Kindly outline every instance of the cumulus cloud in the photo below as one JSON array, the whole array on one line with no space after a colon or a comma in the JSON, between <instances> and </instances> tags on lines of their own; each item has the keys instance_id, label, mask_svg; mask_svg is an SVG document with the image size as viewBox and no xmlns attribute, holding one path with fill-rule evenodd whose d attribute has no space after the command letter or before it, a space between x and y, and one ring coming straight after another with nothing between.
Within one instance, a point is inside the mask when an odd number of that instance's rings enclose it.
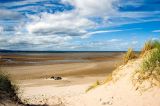
<instances>
[{"instance_id":1,"label":"cumulus cloud","mask_svg":"<svg viewBox=\"0 0 160 106\"><path fill-rule=\"evenodd\" d=\"M86 18L85 18L78 16L73 12L66 12L62 13L58 13L54 14L47 13L43 13L37 16L29 16L29 17L31 20L31 22L27 24L26 25L26 29L29 33L48 34L57 34L61 36L61 35L74 36L78 36L82 35L87 32L85 31L88 29L94 27L95 23Z\"/></svg>"},{"instance_id":2,"label":"cumulus cloud","mask_svg":"<svg viewBox=\"0 0 160 106\"><path fill-rule=\"evenodd\" d=\"M88 33L88 30L92 28L92 29L99 25L98 24L92 20L89 19L92 17L102 17L106 19L107 16L113 14L117 11L117 9L115 5L118 0L103 0L100 2L97 0L63 0L60 2L66 5L71 5L75 8L73 10L69 11L59 12L54 14L48 13L42 13L38 15L32 15L27 16L31 19L31 22L27 23L26 28L26 30L30 33L43 34L54 34L71 36L82 36L81 38L85 37L86 36L91 35L95 33L101 33L99 32Z\"/></svg>"},{"instance_id":3,"label":"cumulus cloud","mask_svg":"<svg viewBox=\"0 0 160 106\"><path fill-rule=\"evenodd\" d=\"M82 42L79 44L70 43L78 39L79 40L84 40L84 38L88 38L93 35L97 34L124 31L122 30L98 30L102 27L107 27L139 22L149 21L147 17L151 17L160 14L160 12L122 12L118 9L124 5L133 5L134 2L120 3L124 0L68 0L64 0L58 1L57 5L61 5L72 6L72 9L54 12L39 11L39 7L42 10L49 9L44 6L53 6L54 3L49 0L35 0L29 1L23 0L25 1L3 3L3 6L7 8L12 7L10 10L6 9L0 9L0 19L8 20L18 20L19 26L14 26L17 24L11 23L7 26L7 29L9 25L16 27L11 36L5 35L1 33L0 43L1 47L18 48L27 48L36 49L45 48L60 49L68 48L72 49L81 48L97 48L101 46L104 49L101 45L105 45L107 48L111 44L118 48L120 46L128 45L128 43L125 43L118 39L112 39L107 41L101 42L100 41L89 43L83 45ZM23 15L20 14L24 12L25 16L23 22L19 21L20 17ZM102 22L96 22L95 18L100 18ZM4 28L0 26L0 32L3 32ZM142 4L136 4L136 6L140 6ZM138 42L133 42L134 45ZM142 19L146 18L147 20Z\"/></svg>"},{"instance_id":4,"label":"cumulus cloud","mask_svg":"<svg viewBox=\"0 0 160 106\"><path fill-rule=\"evenodd\" d=\"M61 4L62 3L67 5L71 5L75 8L74 9L70 11L59 12L55 13L48 13L44 12L39 14L29 15L27 15L27 16L29 20L18 27L16 27L16 34L18 34L7 43L14 44L23 44L42 45L53 45L68 42L74 39L74 37L85 38L86 36L90 36L94 34L112 32L114 31L102 31L88 32L88 30L96 28L98 25L97 23L90 19L90 17L105 17L110 14L116 12L116 6L113 4L117 1L115 0L102 0L102 2L89 0L72 0L70 1L62 0ZM115 31L113 32L117 31L119 30L113 30ZM22 35L24 36L19 36Z\"/></svg>"},{"instance_id":5,"label":"cumulus cloud","mask_svg":"<svg viewBox=\"0 0 160 106\"><path fill-rule=\"evenodd\" d=\"M99 16L100 17L110 15L116 12L117 11L117 7L116 9L117 6L115 6L119 0L100 0L102 1L96 0L62 0L62 3L66 3L67 5L67 3L74 6L75 7L75 11L79 14L85 16L97 16L95 17Z\"/></svg>"}]
</instances>

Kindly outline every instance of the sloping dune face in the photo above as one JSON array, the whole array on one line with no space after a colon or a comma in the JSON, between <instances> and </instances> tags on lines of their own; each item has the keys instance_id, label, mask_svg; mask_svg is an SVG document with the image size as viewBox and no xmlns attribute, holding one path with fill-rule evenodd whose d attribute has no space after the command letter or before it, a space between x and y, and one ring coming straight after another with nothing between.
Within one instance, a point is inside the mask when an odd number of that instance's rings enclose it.
<instances>
[{"instance_id":1,"label":"sloping dune face","mask_svg":"<svg viewBox=\"0 0 160 106\"><path fill-rule=\"evenodd\" d=\"M107 84L103 85L98 87L94 90L89 91L87 94L82 95L82 97L78 97L76 98L74 97L69 99L72 100L72 105L76 105L79 106L83 104L83 105L90 106L104 106L102 105L108 106L112 105L113 106L160 106L160 100L157 98L160 98L160 88L156 86L152 87L151 86L149 83L150 82L145 82L143 87L148 88L148 89L144 91L140 90L136 90L138 89L134 86L133 81L134 80L133 76L138 68L140 68L140 65L142 60L140 59L133 62L129 62L128 64L124 66L120 66L117 70L114 71L113 76L113 80ZM76 101L77 98L79 98L79 101ZM80 103L77 103L78 102Z\"/></svg>"},{"instance_id":2,"label":"sloping dune face","mask_svg":"<svg viewBox=\"0 0 160 106\"><path fill-rule=\"evenodd\" d=\"M108 84L101 86L88 94L87 95L91 97L95 103L93 104L101 105L99 106L106 104L104 105L121 106L159 106L160 104L160 100L157 99L160 98L160 88L156 87L157 86L152 87L148 87L150 86L148 82L144 83L143 86L149 89L145 90L146 91L138 90L137 89L133 83L134 78L133 76L138 68L140 68L141 61L140 59L138 60L133 62L129 62L127 65L119 67L113 74L113 81Z\"/></svg>"},{"instance_id":3,"label":"sloping dune face","mask_svg":"<svg viewBox=\"0 0 160 106\"><path fill-rule=\"evenodd\" d=\"M30 96L30 97L27 102L36 103L45 103L51 105L57 105L64 106L62 105L69 106L160 106L160 99L159 101L160 95L160 88L156 86L152 87L150 87L151 85L147 82L143 83L144 87L148 88L148 89L144 91L137 89L133 82L134 81L134 77L133 77L137 69L140 68L140 64L142 63L142 59L136 59L138 60L128 62L127 64L119 67L113 72L113 77L112 81L103 85L98 86L97 88L93 89L86 93L85 90L86 89L88 85L84 84L68 86L58 87L53 87L49 86L40 88L28 88L24 89L24 98ZM38 96L38 94L42 93L44 90L45 94L46 95L42 97ZM37 101L38 99L35 99L36 95L42 101ZM48 91L45 90L49 89L48 90Z\"/></svg>"}]
</instances>

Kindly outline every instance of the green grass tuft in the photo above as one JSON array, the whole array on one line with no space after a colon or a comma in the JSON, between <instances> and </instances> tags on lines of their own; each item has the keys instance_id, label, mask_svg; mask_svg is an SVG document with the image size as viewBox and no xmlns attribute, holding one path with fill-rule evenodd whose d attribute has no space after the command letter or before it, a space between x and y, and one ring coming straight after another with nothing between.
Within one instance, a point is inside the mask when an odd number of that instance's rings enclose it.
<instances>
[{"instance_id":1,"label":"green grass tuft","mask_svg":"<svg viewBox=\"0 0 160 106\"><path fill-rule=\"evenodd\" d=\"M130 60L136 58L136 56L132 48L129 48L124 57L124 63L126 63Z\"/></svg>"},{"instance_id":2,"label":"green grass tuft","mask_svg":"<svg viewBox=\"0 0 160 106\"><path fill-rule=\"evenodd\" d=\"M150 84L159 86L160 84L160 41L150 41L149 40L150 44L148 44L152 46L152 48L148 47L151 49L145 49L147 50L143 53L143 57L142 64L139 70L136 71L140 74L136 74L138 75L138 83L139 81L142 85L143 81L147 80L153 83ZM146 46L146 45L147 44L143 45ZM145 46L144 48L146 48Z\"/></svg>"},{"instance_id":3,"label":"green grass tuft","mask_svg":"<svg viewBox=\"0 0 160 106\"><path fill-rule=\"evenodd\" d=\"M156 67L160 67L160 41L152 41L152 50L151 48L150 52L147 53L144 58L142 66L142 71L146 72L147 71L151 71L152 72Z\"/></svg>"},{"instance_id":4,"label":"green grass tuft","mask_svg":"<svg viewBox=\"0 0 160 106\"><path fill-rule=\"evenodd\" d=\"M160 50L159 50L156 48L154 49L149 53L145 56L143 61L142 68L143 71L152 71L155 69L153 68L160 67Z\"/></svg>"}]
</instances>

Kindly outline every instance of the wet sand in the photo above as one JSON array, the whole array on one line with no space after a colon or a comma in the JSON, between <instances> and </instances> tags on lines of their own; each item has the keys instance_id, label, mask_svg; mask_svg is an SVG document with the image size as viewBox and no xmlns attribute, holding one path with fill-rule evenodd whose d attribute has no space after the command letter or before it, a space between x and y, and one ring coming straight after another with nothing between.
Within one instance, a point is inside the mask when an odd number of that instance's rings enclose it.
<instances>
[{"instance_id":1,"label":"wet sand","mask_svg":"<svg viewBox=\"0 0 160 106\"><path fill-rule=\"evenodd\" d=\"M34 79L43 78L47 78L53 76L53 75L58 76L66 77L73 76L89 76L104 75L113 71L118 64L121 64L122 60L122 57L123 53L116 52L102 53L104 52L100 53L59 53L39 54L25 54L19 53L21 54L11 54L13 53L5 54L0 54L1 58L1 62L0 63L2 70L3 71L8 73L12 79L17 80Z\"/></svg>"},{"instance_id":2,"label":"wet sand","mask_svg":"<svg viewBox=\"0 0 160 106\"><path fill-rule=\"evenodd\" d=\"M54 84L58 84L62 85L71 84L88 83L93 82L99 79L105 78L105 76L113 71L116 67L118 65L122 63L122 57L123 53L119 52L109 52L105 53L101 52L103 53L51 53L47 54L47 53L43 54L39 53L40 54L36 54L30 53L32 54L26 53L9 53L5 54L5 53L1 54L1 68L4 72L9 74L10 78L20 85L30 86L34 86ZM51 80L44 80L49 78L52 76L59 76L66 80L59 81L59 82ZM28 84L28 83L32 83L33 84ZM81 80L84 79L86 80Z\"/></svg>"},{"instance_id":3,"label":"wet sand","mask_svg":"<svg viewBox=\"0 0 160 106\"><path fill-rule=\"evenodd\" d=\"M75 95L79 94L84 93L87 88L97 80L101 81L105 79L107 75L113 71L117 66L118 65L122 64L122 58L123 53L55 53L53 54L1 54L1 63L0 61L2 71L9 74L10 77L15 84L18 85L20 94L19 93L20 97L24 102L26 99L30 99L28 103L36 103L35 97L39 98L43 98L44 97L40 95L49 95L51 91L52 92L52 96L56 96L60 94L61 95L68 96L68 93L72 94L70 95ZM51 79L51 76L58 76L62 77L62 80L57 80ZM37 99L38 103L42 99ZM43 92L39 92L42 91L43 89Z\"/></svg>"},{"instance_id":4,"label":"wet sand","mask_svg":"<svg viewBox=\"0 0 160 106\"><path fill-rule=\"evenodd\" d=\"M14 81L19 85L32 86L37 86L54 84L57 85L67 85L87 83L91 83L97 80L100 80L105 78L107 74L111 73L116 67L119 64L121 64L122 60L121 61L123 53L74 53L68 54L70 53L56 53L54 54L1 54L1 68L5 73L9 74L10 78ZM63 80L61 81L45 80L51 77L52 76L58 76L62 77ZM75 61L77 62L71 61L66 62L60 61L56 61L59 60L84 60L82 61ZM48 60L52 60L55 62L48 62ZM9 59L13 61L8 61ZM34 61L34 63L30 63Z\"/></svg>"}]
</instances>

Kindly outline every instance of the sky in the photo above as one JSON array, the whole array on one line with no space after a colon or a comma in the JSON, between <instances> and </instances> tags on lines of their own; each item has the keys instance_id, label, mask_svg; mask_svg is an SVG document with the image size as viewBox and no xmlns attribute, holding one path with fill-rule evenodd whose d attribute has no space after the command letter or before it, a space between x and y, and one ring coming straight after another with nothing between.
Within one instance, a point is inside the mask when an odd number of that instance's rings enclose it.
<instances>
[{"instance_id":1,"label":"sky","mask_svg":"<svg viewBox=\"0 0 160 106\"><path fill-rule=\"evenodd\" d=\"M160 38L160 0L0 0L0 49L15 50L43 51L82 51L123 51L132 48L137 51L141 49L144 43L148 40L156 40Z\"/></svg>"}]
</instances>

